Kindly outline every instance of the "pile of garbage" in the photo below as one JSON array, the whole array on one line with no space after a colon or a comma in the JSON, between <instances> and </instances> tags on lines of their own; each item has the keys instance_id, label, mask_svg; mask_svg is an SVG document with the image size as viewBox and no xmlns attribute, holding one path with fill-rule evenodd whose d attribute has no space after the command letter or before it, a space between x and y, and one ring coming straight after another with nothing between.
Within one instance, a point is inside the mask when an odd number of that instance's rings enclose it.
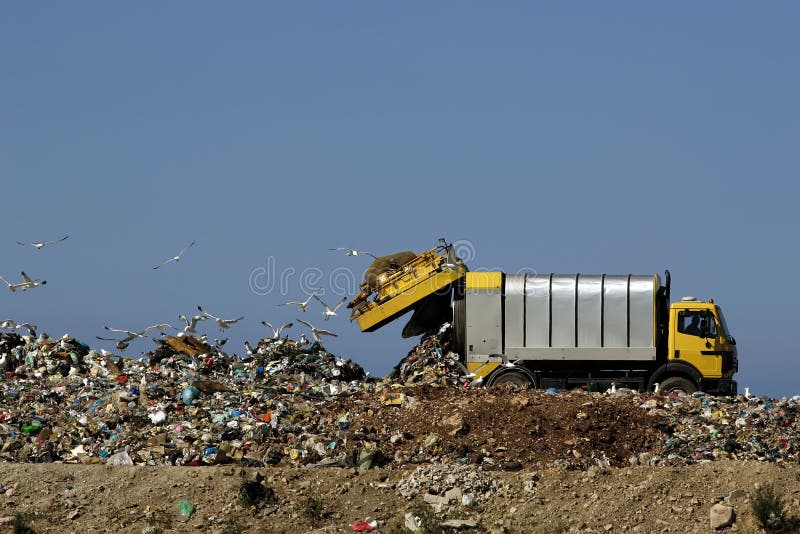
<instances>
[{"instance_id":1,"label":"pile of garbage","mask_svg":"<svg viewBox=\"0 0 800 534\"><path fill-rule=\"evenodd\" d=\"M800 397L777 399L740 395L736 397L715 397L698 392L690 396L650 397L640 405L648 414L658 416L664 420L663 430L665 435L657 455L645 455L637 459L632 458L631 463L659 463L682 464L726 458L763 461L800 461Z\"/></svg>"},{"instance_id":2,"label":"pile of garbage","mask_svg":"<svg viewBox=\"0 0 800 534\"><path fill-rule=\"evenodd\" d=\"M68 335L59 338L14 332L0 332L0 461L53 462L192 466L230 464L257 467L269 465L366 468L415 464L479 465L487 470L560 458L565 466L592 465L607 452L617 465L625 460L645 465L682 464L728 458L776 462L800 462L800 397L779 400L755 397L717 398L698 393L690 396L661 396L621 390L609 394L581 392L508 392L477 388L451 350L452 332L448 324L435 333L424 337L385 380L372 379L356 362L329 353L319 342L274 337L262 340L243 357L227 354L224 339L209 343L206 337L162 335L144 359L133 359L95 350ZM625 443L613 442L619 418L628 421L636 416L637 425L627 424Z\"/></svg>"},{"instance_id":3,"label":"pile of garbage","mask_svg":"<svg viewBox=\"0 0 800 534\"><path fill-rule=\"evenodd\" d=\"M227 355L220 340L210 346L204 337L163 336L144 361L121 357L104 351L98 352L66 335L60 339L4 332L0 336L0 459L7 461L105 463L116 465L208 465L231 462L255 466L278 463L285 458L303 464L343 455L341 425L321 409L331 397L369 391L373 386L360 365L329 353L320 344L286 339L261 341L256 351L244 358Z\"/></svg>"},{"instance_id":4,"label":"pile of garbage","mask_svg":"<svg viewBox=\"0 0 800 534\"><path fill-rule=\"evenodd\" d=\"M453 336L451 323L444 323L436 333L423 335L419 344L410 350L406 357L397 364L388 377L393 383L408 385L423 383L437 383L461 386L480 385L480 380L472 381L467 370L459 360L458 354L452 350Z\"/></svg>"}]
</instances>

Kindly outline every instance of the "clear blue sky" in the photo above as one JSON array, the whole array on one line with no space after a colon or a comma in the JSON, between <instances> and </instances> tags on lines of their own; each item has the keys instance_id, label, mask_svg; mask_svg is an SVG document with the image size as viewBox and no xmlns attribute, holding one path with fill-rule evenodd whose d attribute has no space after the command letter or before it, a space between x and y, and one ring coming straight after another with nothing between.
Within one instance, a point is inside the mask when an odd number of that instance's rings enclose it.
<instances>
[{"instance_id":1,"label":"clear blue sky","mask_svg":"<svg viewBox=\"0 0 800 534\"><path fill-rule=\"evenodd\" d=\"M52 336L68 332L90 344L106 325L135 329L194 311L198 303L223 316L245 315L247 320L228 331L234 349L265 334L259 321L284 322L299 315L276 304L301 296L300 273L318 268L329 296L335 268L347 267L360 274L368 262L328 252L328 247L351 246L383 253L431 248L440 236L473 243L472 268L531 269L541 272L673 273L673 296L714 297L723 307L740 348L740 385L774 396L800 394L797 339L800 136L800 6L795 2L582 2L403 2L180 2L60 2L4 3L0 8L0 175L2 186L0 275L17 280L21 269L49 284L21 295L0 291L0 315L34 322ZM400 338L401 323L364 335L342 315L325 324L341 335L326 346L382 376L414 343ZM286 275L288 292L251 290L250 277L269 266ZM156 271L150 268L193 240L198 241L181 262ZM67 232L69 241L37 251L14 242L53 239ZM132 346L131 357L153 346L149 341ZM305 316L322 323L316 307Z\"/></svg>"}]
</instances>

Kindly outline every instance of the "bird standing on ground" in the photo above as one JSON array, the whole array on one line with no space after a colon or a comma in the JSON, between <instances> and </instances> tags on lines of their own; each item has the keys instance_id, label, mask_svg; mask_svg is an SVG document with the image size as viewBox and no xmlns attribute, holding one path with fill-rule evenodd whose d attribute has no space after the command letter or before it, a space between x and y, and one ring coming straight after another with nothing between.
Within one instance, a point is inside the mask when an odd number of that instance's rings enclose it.
<instances>
[{"instance_id":1,"label":"bird standing on ground","mask_svg":"<svg viewBox=\"0 0 800 534\"><path fill-rule=\"evenodd\" d=\"M328 250L335 251L344 251L347 256L351 256L366 255L371 257L377 260L377 256L370 252L344 247L338 247L336 248L331 248Z\"/></svg>"},{"instance_id":2,"label":"bird standing on ground","mask_svg":"<svg viewBox=\"0 0 800 534\"><path fill-rule=\"evenodd\" d=\"M318 296L316 294L312 296L320 302L325 309L322 313L324 320L328 320L332 317L336 316L338 308L347 300L346 296L341 299L332 309Z\"/></svg>"},{"instance_id":3,"label":"bird standing on ground","mask_svg":"<svg viewBox=\"0 0 800 534\"><path fill-rule=\"evenodd\" d=\"M17 241L17 245L28 246L32 246L39 250L48 245L58 243L64 241L70 236L66 234L63 238L56 240L41 242L35 242L25 243Z\"/></svg>"},{"instance_id":4,"label":"bird standing on ground","mask_svg":"<svg viewBox=\"0 0 800 534\"><path fill-rule=\"evenodd\" d=\"M310 323L301 319L296 319L300 322L307 326L311 330L312 338L314 342L319 343L321 339L320 335L325 335L334 337L338 337L338 334L325 330L316 328Z\"/></svg>"},{"instance_id":5,"label":"bird standing on ground","mask_svg":"<svg viewBox=\"0 0 800 534\"><path fill-rule=\"evenodd\" d=\"M287 306L294 305L298 307L300 311L305 312L312 298L316 295L320 288L314 289L314 292L303 302L290 301L278 305L281 306Z\"/></svg>"},{"instance_id":6,"label":"bird standing on ground","mask_svg":"<svg viewBox=\"0 0 800 534\"><path fill-rule=\"evenodd\" d=\"M0 279L9 286L10 291L15 292L19 289L23 291L43 285L47 283L45 280L40 281L31 279L23 270L21 273L24 281L16 284L11 283L1 276L0 275Z\"/></svg>"},{"instance_id":7,"label":"bird standing on ground","mask_svg":"<svg viewBox=\"0 0 800 534\"><path fill-rule=\"evenodd\" d=\"M183 254L191 248L195 243L195 241L193 241L185 247L175 256L166 260L160 264L153 267L153 269L157 269L165 265L170 262L179 262Z\"/></svg>"},{"instance_id":8,"label":"bird standing on ground","mask_svg":"<svg viewBox=\"0 0 800 534\"><path fill-rule=\"evenodd\" d=\"M229 326L239 321L244 319L244 315L235 319L223 319L219 317L213 315L208 312L198 305L197 309L207 317L215 321L219 327L221 332L222 331L231 327Z\"/></svg>"}]
</instances>

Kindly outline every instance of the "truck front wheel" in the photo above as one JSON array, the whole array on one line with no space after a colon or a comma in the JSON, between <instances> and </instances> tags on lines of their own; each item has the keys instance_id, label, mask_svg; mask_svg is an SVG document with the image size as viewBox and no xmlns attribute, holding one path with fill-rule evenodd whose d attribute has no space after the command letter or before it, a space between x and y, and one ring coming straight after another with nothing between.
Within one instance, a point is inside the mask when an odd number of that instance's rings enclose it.
<instances>
[{"instance_id":1,"label":"truck front wheel","mask_svg":"<svg viewBox=\"0 0 800 534\"><path fill-rule=\"evenodd\" d=\"M667 395L671 393L682 393L689 395L699 390L698 389L697 385L691 380L681 377L671 377L666 379L660 384L659 393L665 394Z\"/></svg>"}]
</instances>

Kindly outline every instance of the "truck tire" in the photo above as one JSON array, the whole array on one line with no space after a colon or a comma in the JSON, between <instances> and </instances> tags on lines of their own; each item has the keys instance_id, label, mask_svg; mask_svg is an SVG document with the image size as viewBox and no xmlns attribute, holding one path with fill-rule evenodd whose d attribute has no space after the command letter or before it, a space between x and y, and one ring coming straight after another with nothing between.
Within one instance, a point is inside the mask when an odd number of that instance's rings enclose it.
<instances>
[{"instance_id":1,"label":"truck tire","mask_svg":"<svg viewBox=\"0 0 800 534\"><path fill-rule=\"evenodd\" d=\"M696 383L686 378L674 376L666 379L660 384L659 393L666 394L683 392L684 394L689 395L699 390Z\"/></svg>"},{"instance_id":2,"label":"truck tire","mask_svg":"<svg viewBox=\"0 0 800 534\"><path fill-rule=\"evenodd\" d=\"M533 378L527 373L523 371L512 371L504 371L492 379L490 383L490 387L500 387L517 390L524 389L533 388L535 385Z\"/></svg>"}]
</instances>

